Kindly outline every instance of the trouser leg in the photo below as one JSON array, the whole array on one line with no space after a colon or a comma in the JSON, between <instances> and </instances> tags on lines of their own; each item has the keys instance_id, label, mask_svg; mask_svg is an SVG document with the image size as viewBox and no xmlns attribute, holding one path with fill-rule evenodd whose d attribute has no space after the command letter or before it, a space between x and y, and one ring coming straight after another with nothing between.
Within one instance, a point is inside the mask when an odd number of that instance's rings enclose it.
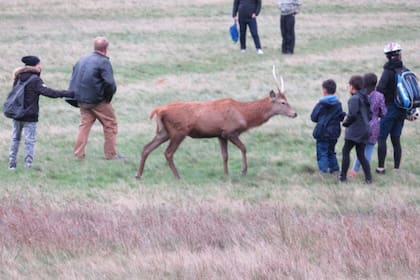
<instances>
[{"instance_id":1,"label":"trouser leg","mask_svg":"<svg viewBox=\"0 0 420 280\"><path fill-rule=\"evenodd\" d=\"M81 121L79 127L79 129L74 149L74 156L78 158L84 158L85 156L85 150L87 143L90 131L96 119L95 115L94 114L91 110L91 109L80 108L80 114Z\"/></svg>"},{"instance_id":2,"label":"trouser leg","mask_svg":"<svg viewBox=\"0 0 420 280\"><path fill-rule=\"evenodd\" d=\"M19 121L13 120L12 127L13 125L12 132L12 137L9 150L9 165L13 165L16 166L17 158L18 151L22 132L23 126L24 123Z\"/></svg>"},{"instance_id":3,"label":"trouser leg","mask_svg":"<svg viewBox=\"0 0 420 280\"><path fill-rule=\"evenodd\" d=\"M25 122L24 126L25 144L25 153L24 160L25 164L27 167L31 167L33 163L35 151L36 135L36 131L37 123L35 122Z\"/></svg>"},{"instance_id":4,"label":"trouser leg","mask_svg":"<svg viewBox=\"0 0 420 280\"><path fill-rule=\"evenodd\" d=\"M96 106L92 109L94 112L97 118L101 123L103 127L104 137L104 155L106 159L110 159L114 158L117 154L116 147L116 139L118 131L118 126L116 116L113 108L111 103L103 102Z\"/></svg>"},{"instance_id":5,"label":"trouser leg","mask_svg":"<svg viewBox=\"0 0 420 280\"><path fill-rule=\"evenodd\" d=\"M344 147L343 145L342 152L342 162L340 178L344 181L347 177L347 172L349 167L350 161L350 152L352 148L353 148L355 144L354 142L349 140L345 140Z\"/></svg>"},{"instance_id":6,"label":"trouser leg","mask_svg":"<svg viewBox=\"0 0 420 280\"><path fill-rule=\"evenodd\" d=\"M261 45L260 40L258 33L258 30L256 18L251 18L249 22L249 26L251 34L252 35L256 50L257 49L261 49Z\"/></svg>"},{"instance_id":7,"label":"trouser leg","mask_svg":"<svg viewBox=\"0 0 420 280\"><path fill-rule=\"evenodd\" d=\"M379 138L378 141L378 152L377 150L378 156L378 167L380 168L384 168L385 160L387 152L387 149L386 138Z\"/></svg>"},{"instance_id":8,"label":"trouser leg","mask_svg":"<svg viewBox=\"0 0 420 280\"><path fill-rule=\"evenodd\" d=\"M357 144L356 145L356 151L357 157L363 169L365 176L365 180L368 181L368 180L371 181L372 179L370 167L370 165L368 161L365 156L365 144L363 143L359 143Z\"/></svg>"},{"instance_id":9,"label":"trouser leg","mask_svg":"<svg viewBox=\"0 0 420 280\"><path fill-rule=\"evenodd\" d=\"M242 50L245 50L246 48L246 35L247 25L247 21L244 19L239 18L239 22L240 36L240 46Z\"/></svg>"},{"instance_id":10,"label":"trouser leg","mask_svg":"<svg viewBox=\"0 0 420 280\"><path fill-rule=\"evenodd\" d=\"M402 150L400 141L400 137L392 136L391 137L391 141L393 146L394 158L394 168L397 169L401 166L400 165L402 154Z\"/></svg>"},{"instance_id":11,"label":"trouser leg","mask_svg":"<svg viewBox=\"0 0 420 280\"><path fill-rule=\"evenodd\" d=\"M329 141L328 152L328 156L329 172L331 173L339 171L339 167L336 155L335 148L337 141L338 140L331 140Z\"/></svg>"}]
</instances>

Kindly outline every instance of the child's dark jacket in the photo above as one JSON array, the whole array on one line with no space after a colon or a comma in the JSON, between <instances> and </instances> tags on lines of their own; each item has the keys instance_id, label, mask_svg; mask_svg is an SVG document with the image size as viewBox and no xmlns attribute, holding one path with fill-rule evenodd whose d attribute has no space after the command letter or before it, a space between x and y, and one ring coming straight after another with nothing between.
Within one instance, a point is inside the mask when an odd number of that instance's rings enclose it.
<instances>
[{"instance_id":1,"label":"child's dark jacket","mask_svg":"<svg viewBox=\"0 0 420 280\"><path fill-rule=\"evenodd\" d=\"M328 95L321 98L314 108L311 114L311 120L316 123L313 133L313 137L318 140L334 140L339 138L341 131L340 122L342 122L346 114L343 112L341 103L335 95Z\"/></svg>"}]
</instances>

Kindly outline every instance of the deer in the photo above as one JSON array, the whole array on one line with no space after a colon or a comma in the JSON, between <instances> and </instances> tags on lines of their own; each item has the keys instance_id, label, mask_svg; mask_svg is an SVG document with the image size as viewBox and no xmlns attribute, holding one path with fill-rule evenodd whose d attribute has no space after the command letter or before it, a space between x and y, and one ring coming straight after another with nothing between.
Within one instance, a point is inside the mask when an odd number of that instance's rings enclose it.
<instances>
[{"instance_id":1,"label":"deer","mask_svg":"<svg viewBox=\"0 0 420 280\"><path fill-rule=\"evenodd\" d=\"M293 118L297 117L297 113L292 108L287 99L285 94L283 77L280 75L280 82L277 77L275 66L273 66L272 72L278 91L271 90L268 96L258 100L254 101L243 102L228 98L211 101L197 101L175 102L155 108L150 114L150 120L156 116L156 133L153 139L145 145L142 151L138 171L135 178L140 180L143 173L146 160L151 152L169 139L169 143L164 153L167 162L175 178L181 179L174 162L173 157L177 149L184 139L188 136L192 138L218 138L220 145L223 162L224 174L228 176L228 142L232 143L241 151L242 157L242 175L246 175L248 167L245 146L239 137L242 133L266 123L272 117L278 115L283 115Z\"/></svg>"}]
</instances>

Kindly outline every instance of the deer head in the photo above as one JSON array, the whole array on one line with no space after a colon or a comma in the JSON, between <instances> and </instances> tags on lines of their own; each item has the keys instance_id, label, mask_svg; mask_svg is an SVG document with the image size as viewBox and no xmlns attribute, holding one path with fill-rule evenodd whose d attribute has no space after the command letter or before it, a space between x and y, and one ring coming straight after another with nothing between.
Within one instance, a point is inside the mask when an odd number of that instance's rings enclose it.
<instances>
[{"instance_id":1,"label":"deer head","mask_svg":"<svg viewBox=\"0 0 420 280\"><path fill-rule=\"evenodd\" d=\"M281 75L280 78L280 82L277 77L275 65L273 65L272 73L277 87L278 92L277 93L272 90L271 89L270 94L271 102L276 105L275 106L276 113L290 117L294 118L297 117L297 113L296 113L288 102L288 101L285 94L284 87L284 81Z\"/></svg>"}]
</instances>

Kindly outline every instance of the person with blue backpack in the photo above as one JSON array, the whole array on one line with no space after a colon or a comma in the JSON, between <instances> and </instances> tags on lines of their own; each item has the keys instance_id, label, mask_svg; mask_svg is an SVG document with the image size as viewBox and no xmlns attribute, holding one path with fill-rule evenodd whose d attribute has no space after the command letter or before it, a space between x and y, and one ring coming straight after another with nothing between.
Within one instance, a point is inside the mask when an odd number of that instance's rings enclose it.
<instances>
[{"instance_id":1,"label":"person with blue backpack","mask_svg":"<svg viewBox=\"0 0 420 280\"><path fill-rule=\"evenodd\" d=\"M396 74L399 69L403 69L404 67L402 59L402 49L399 43L391 42L384 47L384 53L388 61L384 64L382 74L377 86L377 91L383 93L387 110L387 114L381 118L380 125L380 133L378 139L378 166L376 169L376 173L381 174L385 174L385 160L387 152L387 138L390 136L393 148L394 164L394 169L399 169L402 155L402 150L400 138L402 133L405 119L407 115L407 110L399 107L395 104L395 99L397 88Z\"/></svg>"},{"instance_id":2,"label":"person with blue backpack","mask_svg":"<svg viewBox=\"0 0 420 280\"><path fill-rule=\"evenodd\" d=\"M24 150L25 153L24 158L25 167L32 168L36 139L36 129L39 116L39 99L40 95L52 98L65 97L74 98L74 92L65 90L55 90L47 87L40 77L41 71L41 60L36 56L31 55L25 56L20 60L26 65L15 70L13 74L14 79L13 84L14 88L18 83L28 81L28 82L24 89L24 113L19 117L13 118L13 125L12 138L9 151L9 169L12 170L16 169L17 163L17 155L22 133L23 130L25 139Z\"/></svg>"}]
</instances>

